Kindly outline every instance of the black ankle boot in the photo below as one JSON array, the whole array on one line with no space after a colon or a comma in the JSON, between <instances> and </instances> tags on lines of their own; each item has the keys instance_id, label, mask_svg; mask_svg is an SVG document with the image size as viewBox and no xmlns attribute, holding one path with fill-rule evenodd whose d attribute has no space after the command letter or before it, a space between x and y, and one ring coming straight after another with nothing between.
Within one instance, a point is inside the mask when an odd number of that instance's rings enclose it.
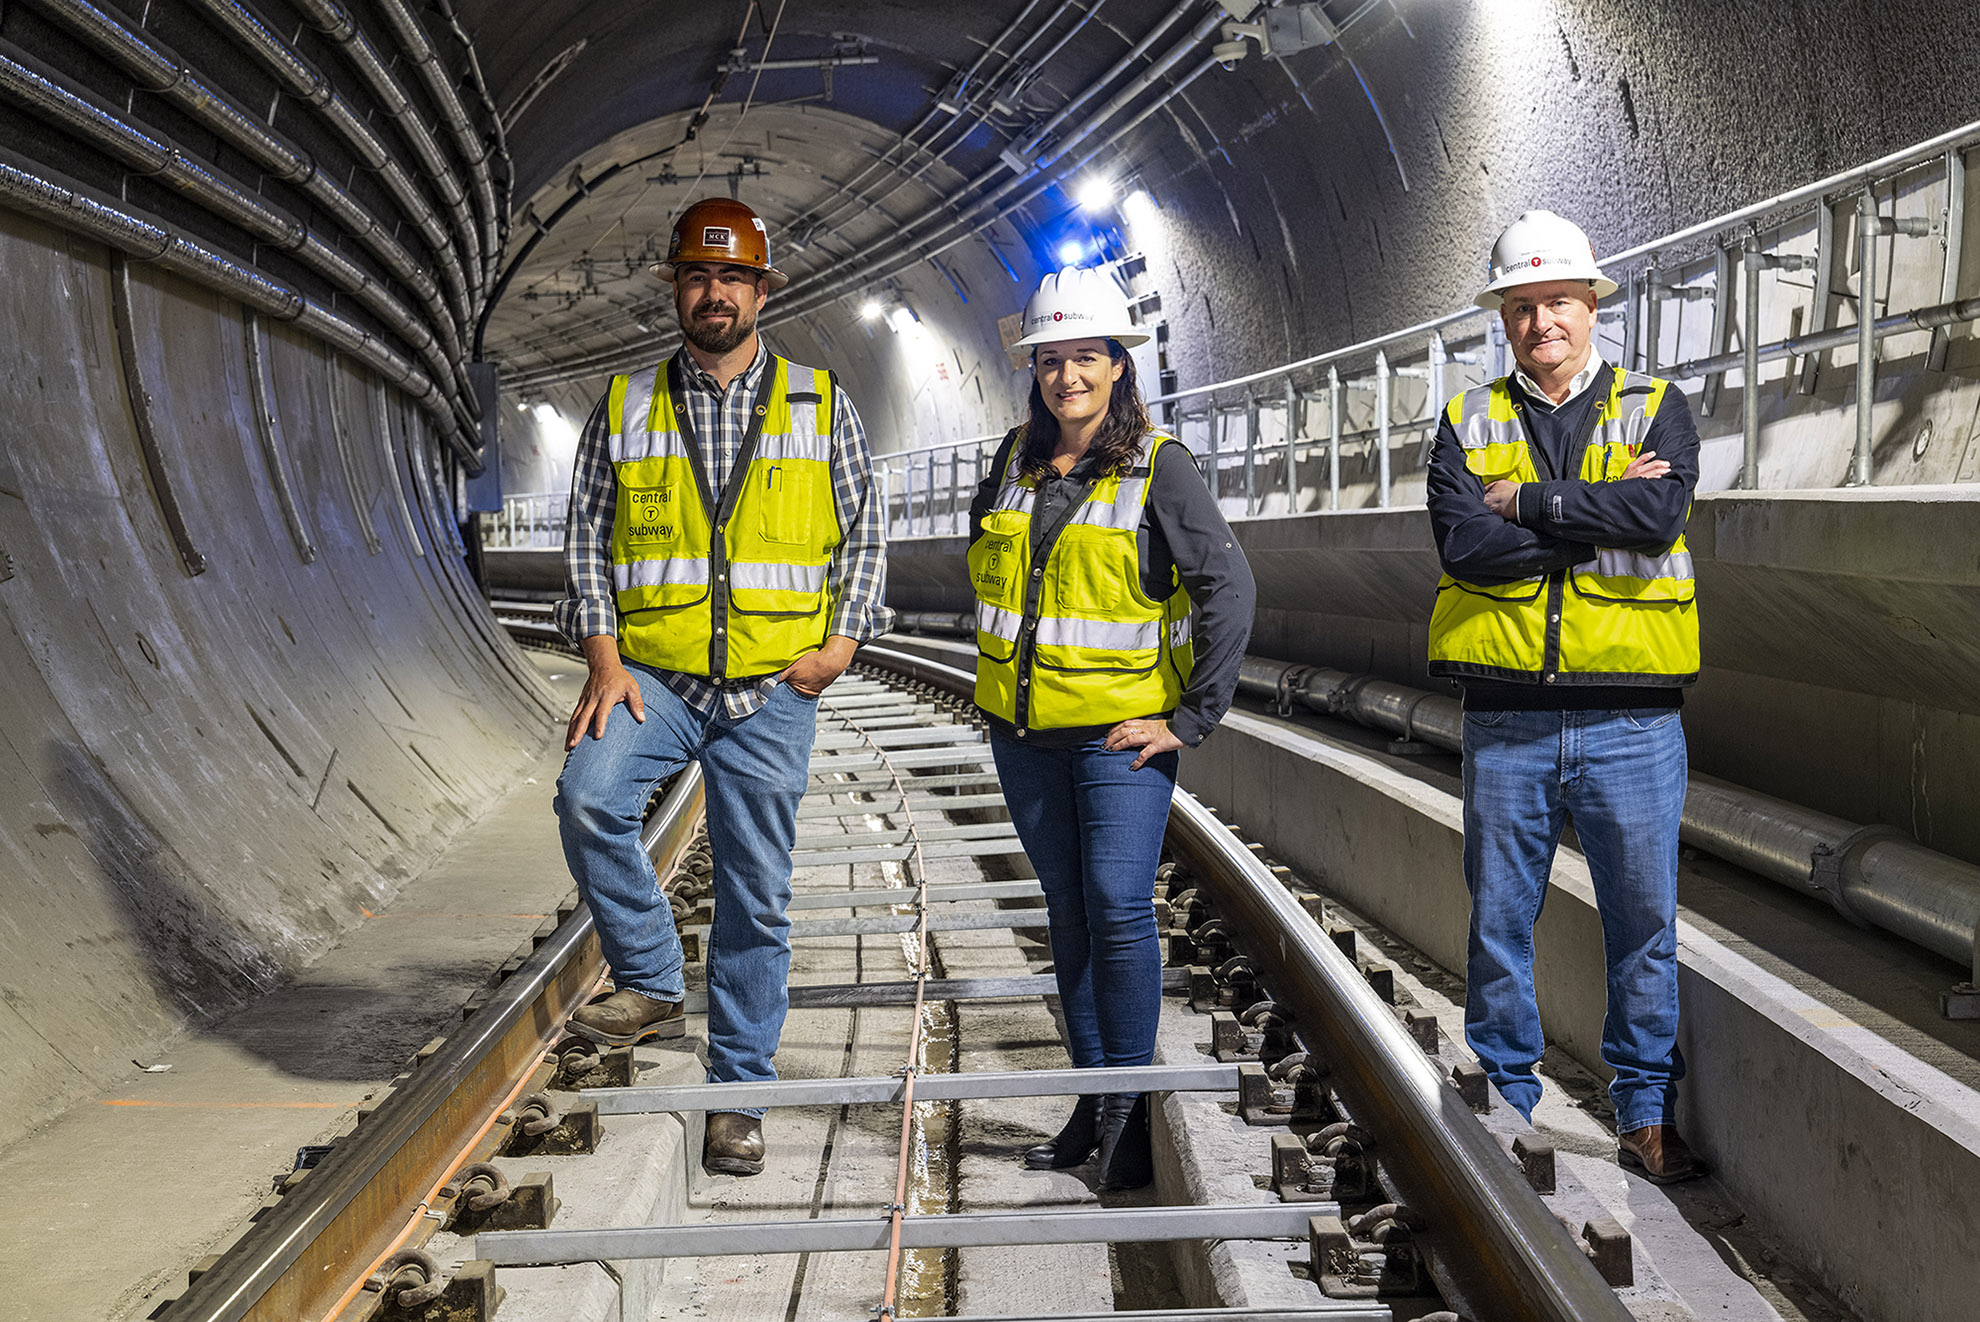
<instances>
[{"instance_id":1,"label":"black ankle boot","mask_svg":"<svg viewBox=\"0 0 1980 1322\"><path fill-rule=\"evenodd\" d=\"M1100 1099L1098 1095L1084 1095L1079 1098L1071 1116L1057 1136L1026 1151L1023 1158L1024 1165L1031 1169L1064 1169L1080 1165L1092 1155L1099 1140L1099 1117Z\"/></svg>"},{"instance_id":2,"label":"black ankle boot","mask_svg":"<svg viewBox=\"0 0 1980 1322\"><path fill-rule=\"evenodd\" d=\"M1098 1164L1101 1177L1099 1187L1103 1192L1144 1188L1153 1181L1152 1154L1146 1096L1137 1094L1111 1094L1101 1098Z\"/></svg>"}]
</instances>

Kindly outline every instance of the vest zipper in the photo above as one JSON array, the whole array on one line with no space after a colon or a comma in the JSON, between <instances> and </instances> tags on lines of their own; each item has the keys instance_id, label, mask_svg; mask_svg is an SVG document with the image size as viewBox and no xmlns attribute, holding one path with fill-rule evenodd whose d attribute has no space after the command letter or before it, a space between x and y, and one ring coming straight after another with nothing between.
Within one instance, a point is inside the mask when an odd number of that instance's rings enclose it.
<instances>
[{"instance_id":1,"label":"vest zipper","mask_svg":"<svg viewBox=\"0 0 1980 1322\"><path fill-rule=\"evenodd\" d=\"M775 392L779 361L773 353L767 363L742 443L724 481L721 499L717 502L686 397L685 380L677 357L669 359L667 367L669 390L690 469L696 479L710 527L709 555L711 628L709 651L709 679L720 684L726 677L729 592L726 528L740 498L741 488L736 479L738 472L746 476L757 448L767 410ZM726 404L726 391L717 411Z\"/></svg>"},{"instance_id":2,"label":"vest zipper","mask_svg":"<svg viewBox=\"0 0 1980 1322\"><path fill-rule=\"evenodd\" d=\"M1555 570L1548 577L1547 602L1547 622L1542 667L1542 683L1554 683L1560 667L1562 620L1566 570Z\"/></svg>"},{"instance_id":3,"label":"vest zipper","mask_svg":"<svg viewBox=\"0 0 1980 1322\"><path fill-rule=\"evenodd\" d=\"M1026 584L1016 663L1017 688L1014 706L1015 726L1021 736L1028 728L1029 679L1035 652L1035 633L1042 593L1043 574L1058 539L1079 509L1086 503L1098 481L1087 479L1079 499L1068 501L1055 520L1042 531L1032 552L1030 572Z\"/></svg>"}]
</instances>

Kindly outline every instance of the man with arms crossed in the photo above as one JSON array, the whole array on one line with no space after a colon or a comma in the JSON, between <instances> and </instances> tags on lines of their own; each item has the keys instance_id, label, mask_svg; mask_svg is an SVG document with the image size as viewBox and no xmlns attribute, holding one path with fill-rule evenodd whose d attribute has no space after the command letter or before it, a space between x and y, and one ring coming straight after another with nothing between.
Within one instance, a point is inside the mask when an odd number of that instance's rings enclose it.
<instances>
[{"instance_id":1,"label":"man with arms crossed","mask_svg":"<svg viewBox=\"0 0 1980 1322\"><path fill-rule=\"evenodd\" d=\"M1533 1070L1545 1047L1533 984L1533 933L1564 824L1572 817L1593 883L1604 932L1608 997L1601 1056L1611 1068L1621 1163L1662 1184L1706 1173L1674 1126L1676 1084L1685 1071L1677 1036L1676 873L1688 758L1677 709L1700 667L1692 572L1683 532L1698 471L1696 434L1684 395L1667 382L1606 365L1591 345L1597 300L1613 292L1580 228L1549 211L1527 211L1497 241L1480 306L1499 309L1518 371L1451 399L1433 445L1427 490L1443 574L1429 632L1430 670L1463 685L1464 870L1472 899L1466 991L1466 1038L1502 1095L1529 1120L1542 1088Z\"/></svg>"},{"instance_id":2,"label":"man with arms crossed","mask_svg":"<svg viewBox=\"0 0 1980 1322\"><path fill-rule=\"evenodd\" d=\"M620 1045L682 1034L683 951L671 914L640 840L641 816L654 784L696 759L703 773L716 898L708 954L708 1081L770 1080L788 1002L788 906L797 805L805 789L819 695L848 667L858 643L885 631L883 512L872 496L870 457L858 417L830 372L794 365L764 348L755 329L759 308L787 278L771 265L764 224L742 203L710 198L682 213L657 273L671 284L686 344L665 363L615 379L587 422L577 456L565 551L568 596L555 611L560 630L582 648L590 673L570 724L556 804L567 860L594 918L616 990L574 1014L570 1030L599 1044ZM709 1112L702 1161L710 1171L755 1175L764 1167L760 1109Z\"/></svg>"}]
</instances>

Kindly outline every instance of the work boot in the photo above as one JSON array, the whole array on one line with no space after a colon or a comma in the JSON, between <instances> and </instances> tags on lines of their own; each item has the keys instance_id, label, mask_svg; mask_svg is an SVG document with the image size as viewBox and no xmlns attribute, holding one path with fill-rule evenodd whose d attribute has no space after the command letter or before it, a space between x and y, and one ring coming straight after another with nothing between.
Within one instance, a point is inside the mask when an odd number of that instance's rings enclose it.
<instances>
[{"instance_id":1,"label":"work boot","mask_svg":"<svg viewBox=\"0 0 1980 1322\"><path fill-rule=\"evenodd\" d=\"M1077 1100L1073 1113L1060 1132L1052 1139L1028 1149L1023 1156L1023 1163L1027 1168L1039 1170L1072 1168L1083 1163L1093 1154L1099 1140L1098 1126L1100 1101L1099 1095L1084 1095Z\"/></svg>"},{"instance_id":2,"label":"work boot","mask_svg":"<svg viewBox=\"0 0 1980 1322\"><path fill-rule=\"evenodd\" d=\"M1702 1177L1709 1171L1685 1142L1673 1124L1648 1125L1619 1135L1619 1165L1635 1171L1654 1184L1669 1185Z\"/></svg>"},{"instance_id":3,"label":"work boot","mask_svg":"<svg viewBox=\"0 0 1980 1322\"><path fill-rule=\"evenodd\" d=\"M656 999L630 989L620 989L600 1001L584 1006L574 1012L569 1022L570 1031L593 1042L609 1046L628 1046L649 1040L681 1037L686 1030L681 1002Z\"/></svg>"},{"instance_id":4,"label":"work boot","mask_svg":"<svg viewBox=\"0 0 1980 1322\"><path fill-rule=\"evenodd\" d=\"M734 1112L710 1112L706 1117L702 1164L705 1171L745 1176L759 1174L763 1170L765 1147L759 1117Z\"/></svg>"},{"instance_id":5,"label":"work boot","mask_svg":"<svg viewBox=\"0 0 1980 1322\"><path fill-rule=\"evenodd\" d=\"M1152 1155L1147 1102L1143 1094L1109 1094L1101 1098L1098 1145L1099 1189L1103 1191L1123 1191L1145 1187L1153 1181Z\"/></svg>"}]
</instances>

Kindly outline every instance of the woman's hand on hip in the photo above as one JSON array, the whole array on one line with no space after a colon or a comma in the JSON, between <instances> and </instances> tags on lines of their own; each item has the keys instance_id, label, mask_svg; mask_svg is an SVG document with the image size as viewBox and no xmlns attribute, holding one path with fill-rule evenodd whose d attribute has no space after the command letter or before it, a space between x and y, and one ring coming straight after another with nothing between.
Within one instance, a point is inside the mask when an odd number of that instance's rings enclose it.
<instances>
[{"instance_id":1,"label":"woman's hand on hip","mask_svg":"<svg viewBox=\"0 0 1980 1322\"><path fill-rule=\"evenodd\" d=\"M1138 718L1121 722L1112 728L1105 737L1105 747L1112 752L1136 747L1142 750L1131 765L1130 770L1138 770L1150 759L1163 753L1185 747L1182 741L1174 735L1165 719L1150 719Z\"/></svg>"}]
</instances>

